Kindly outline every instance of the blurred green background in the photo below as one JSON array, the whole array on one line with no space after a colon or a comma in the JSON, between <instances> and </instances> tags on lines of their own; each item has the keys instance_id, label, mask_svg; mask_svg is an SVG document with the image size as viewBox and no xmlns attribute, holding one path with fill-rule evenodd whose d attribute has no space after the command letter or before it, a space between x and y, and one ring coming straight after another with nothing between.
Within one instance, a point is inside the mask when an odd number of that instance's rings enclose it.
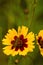
<instances>
[{"instance_id":1,"label":"blurred green background","mask_svg":"<svg viewBox=\"0 0 43 65\"><path fill-rule=\"evenodd\" d=\"M3 46L1 41L4 36L5 35L9 28L15 28L17 31L17 27L20 26L24 25L30 28L29 31L33 31L36 35L42 28L43 30L43 0L0 0L0 65L8 65L8 63L9 57L5 55L4 55L2 50ZM20 60L20 61L17 65L39 65L43 65L43 58L40 54L37 44L35 44L36 48L34 49L33 53L28 53L27 56L26 56L21 59ZM15 63L16 58L19 58L15 56L13 59L14 59L12 65L16 65L16 64Z\"/></svg>"}]
</instances>

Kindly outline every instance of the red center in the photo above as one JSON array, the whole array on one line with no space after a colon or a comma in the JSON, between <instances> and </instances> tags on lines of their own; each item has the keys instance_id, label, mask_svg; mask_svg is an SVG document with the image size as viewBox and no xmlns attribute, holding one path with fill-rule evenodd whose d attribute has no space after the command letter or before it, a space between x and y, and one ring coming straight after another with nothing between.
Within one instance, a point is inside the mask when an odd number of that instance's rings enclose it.
<instances>
[{"instance_id":1,"label":"red center","mask_svg":"<svg viewBox=\"0 0 43 65\"><path fill-rule=\"evenodd\" d=\"M42 37L39 37L38 40L38 42L41 47L42 49L43 47L43 41Z\"/></svg>"},{"instance_id":2,"label":"red center","mask_svg":"<svg viewBox=\"0 0 43 65\"><path fill-rule=\"evenodd\" d=\"M20 35L19 39L16 35L14 38L15 39L11 41L12 47L13 50L15 47L15 51L18 51L19 48L22 52L23 51L25 47L26 49L28 45L26 44L27 40L27 37L25 40L23 35Z\"/></svg>"}]
</instances>

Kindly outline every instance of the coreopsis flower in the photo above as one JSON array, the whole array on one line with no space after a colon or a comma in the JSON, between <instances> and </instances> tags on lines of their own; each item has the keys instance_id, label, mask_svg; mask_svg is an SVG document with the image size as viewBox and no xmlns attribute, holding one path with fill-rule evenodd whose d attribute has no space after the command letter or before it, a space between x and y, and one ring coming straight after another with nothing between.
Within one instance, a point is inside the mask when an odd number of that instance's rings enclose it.
<instances>
[{"instance_id":1,"label":"coreopsis flower","mask_svg":"<svg viewBox=\"0 0 43 65\"><path fill-rule=\"evenodd\" d=\"M19 54L19 55L22 55L25 56L28 52L33 52L34 47L35 49L34 42L33 41L35 40L34 33L33 32L28 33L28 28L24 26L21 27L20 26L18 27L18 31L15 30L15 29L9 29L7 34L5 35L5 38L3 38L3 40L2 40L2 44L7 45L3 48L3 51L6 55L12 55L12 56L15 56L16 55ZM28 33L28 34L27 34Z\"/></svg>"},{"instance_id":2,"label":"coreopsis flower","mask_svg":"<svg viewBox=\"0 0 43 65\"><path fill-rule=\"evenodd\" d=\"M43 56L43 30L40 30L39 34L38 32L38 36L36 36L37 40L37 43L39 47L41 55Z\"/></svg>"}]
</instances>

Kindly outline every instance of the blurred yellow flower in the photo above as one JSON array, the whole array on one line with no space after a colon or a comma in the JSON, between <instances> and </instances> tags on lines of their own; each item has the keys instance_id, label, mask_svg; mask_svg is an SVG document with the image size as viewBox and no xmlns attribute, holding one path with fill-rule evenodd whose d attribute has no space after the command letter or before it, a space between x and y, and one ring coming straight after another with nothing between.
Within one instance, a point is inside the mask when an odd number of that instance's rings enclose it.
<instances>
[{"instance_id":1,"label":"blurred yellow flower","mask_svg":"<svg viewBox=\"0 0 43 65\"><path fill-rule=\"evenodd\" d=\"M7 34L5 35L5 38L3 38L3 40L2 40L2 44L7 45L3 48L3 51L6 55L12 55L13 56L17 55L17 54L25 56L28 52L33 52L33 49L35 48L34 43L33 41L35 40L34 33L33 32L28 33L28 28L24 26L20 27L20 26L18 27L18 32L17 33L15 29L9 29ZM28 34L27 34L28 33Z\"/></svg>"},{"instance_id":2,"label":"blurred yellow flower","mask_svg":"<svg viewBox=\"0 0 43 65\"><path fill-rule=\"evenodd\" d=\"M38 35L37 37L36 35L37 41L37 43L39 47L41 55L43 56L43 30L40 30L39 34Z\"/></svg>"}]
</instances>

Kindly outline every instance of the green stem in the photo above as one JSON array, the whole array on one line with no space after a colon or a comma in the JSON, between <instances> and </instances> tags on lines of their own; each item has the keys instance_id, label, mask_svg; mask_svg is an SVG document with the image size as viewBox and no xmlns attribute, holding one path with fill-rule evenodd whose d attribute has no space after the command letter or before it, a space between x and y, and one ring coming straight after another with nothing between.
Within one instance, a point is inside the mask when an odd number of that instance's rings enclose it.
<instances>
[{"instance_id":1,"label":"green stem","mask_svg":"<svg viewBox=\"0 0 43 65\"><path fill-rule=\"evenodd\" d=\"M13 57L11 56L9 56L8 65L13 65Z\"/></svg>"},{"instance_id":2,"label":"green stem","mask_svg":"<svg viewBox=\"0 0 43 65\"><path fill-rule=\"evenodd\" d=\"M32 5L32 14L30 19L29 28L30 30L31 25L34 20L35 14L34 16L36 6L37 4L37 0L33 0Z\"/></svg>"},{"instance_id":3,"label":"green stem","mask_svg":"<svg viewBox=\"0 0 43 65\"><path fill-rule=\"evenodd\" d=\"M12 56L9 56L8 65L12 65Z\"/></svg>"},{"instance_id":4,"label":"green stem","mask_svg":"<svg viewBox=\"0 0 43 65\"><path fill-rule=\"evenodd\" d=\"M0 42L2 39L2 27L0 27Z\"/></svg>"}]
</instances>

